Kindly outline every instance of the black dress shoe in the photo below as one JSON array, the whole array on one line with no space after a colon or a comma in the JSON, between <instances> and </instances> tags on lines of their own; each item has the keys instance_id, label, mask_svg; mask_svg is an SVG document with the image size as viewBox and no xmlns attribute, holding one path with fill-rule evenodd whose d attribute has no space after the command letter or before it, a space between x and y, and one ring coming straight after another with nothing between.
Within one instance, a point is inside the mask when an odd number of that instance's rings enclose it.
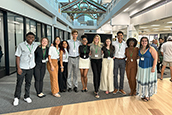
<instances>
[{"instance_id":1,"label":"black dress shoe","mask_svg":"<svg viewBox=\"0 0 172 115\"><path fill-rule=\"evenodd\" d=\"M75 88L73 90L77 93L78 92L77 87L73 87Z\"/></svg>"},{"instance_id":2,"label":"black dress shoe","mask_svg":"<svg viewBox=\"0 0 172 115\"><path fill-rule=\"evenodd\" d=\"M69 87L68 92L71 92L73 90L70 88Z\"/></svg>"},{"instance_id":3,"label":"black dress shoe","mask_svg":"<svg viewBox=\"0 0 172 115\"><path fill-rule=\"evenodd\" d=\"M81 90L81 92L84 92L84 90Z\"/></svg>"},{"instance_id":4,"label":"black dress shoe","mask_svg":"<svg viewBox=\"0 0 172 115\"><path fill-rule=\"evenodd\" d=\"M86 92L88 92L88 89L83 90Z\"/></svg>"}]
</instances>

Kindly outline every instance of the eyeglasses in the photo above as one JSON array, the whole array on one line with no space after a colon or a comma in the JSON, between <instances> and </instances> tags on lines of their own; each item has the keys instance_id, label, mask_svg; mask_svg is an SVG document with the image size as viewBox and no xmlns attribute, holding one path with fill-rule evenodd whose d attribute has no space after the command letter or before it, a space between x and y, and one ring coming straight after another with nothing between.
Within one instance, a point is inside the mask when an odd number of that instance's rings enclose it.
<instances>
[{"instance_id":1,"label":"eyeglasses","mask_svg":"<svg viewBox=\"0 0 172 115\"><path fill-rule=\"evenodd\" d=\"M87 42L87 40L82 40L83 42Z\"/></svg>"},{"instance_id":2,"label":"eyeglasses","mask_svg":"<svg viewBox=\"0 0 172 115\"><path fill-rule=\"evenodd\" d=\"M58 39L56 39L56 41L61 41Z\"/></svg>"}]
</instances>

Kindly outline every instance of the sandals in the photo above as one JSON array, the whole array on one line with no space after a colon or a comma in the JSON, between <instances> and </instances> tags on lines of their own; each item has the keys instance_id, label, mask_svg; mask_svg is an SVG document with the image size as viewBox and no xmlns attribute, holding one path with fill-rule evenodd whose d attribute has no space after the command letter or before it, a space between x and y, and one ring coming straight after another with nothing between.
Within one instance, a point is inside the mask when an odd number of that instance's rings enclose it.
<instances>
[{"instance_id":1,"label":"sandals","mask_svg":"<svg viewBox=\"0 0 172 115\"><path fill-rule=\"evenodd\" d=\"M42 98L46 96L45 94L41 93L37 95L39 98Z\"/></svg>"},{"instance_id":2,"label":"sandals","mask_svg":"<svg viewBox=\"0 0 172 115\"><path fill-rule=\"evenodd\" d=\"M141 98L144 102L148 102L150 99L150 97L143 97L145 98Z\"/></svg>"},{"instance_id":3,"label":"sandals","mask_svg":"<svg viewBox=\"0 0 172 115\"><path fill-rule=\"evenodd\" d=\"M109 91L104 92L107 94L109 94Z\"/></svg>"},{"instance_id":4,"label":"sandals","mask_svg":"<svg viewBox=\"0 0 172 115\"><path fill-rule=\"evenodd\" d=\"M82 89L81 92L88 92L88 89Z\"/></svg>"},{"instance_id":5,"label":"sandals","mask_svg":"<svg viewBox=\"0 0 172 115\"><path fill-rule=\"evenodd\" d=\"M149 101L145 98L140 98L145 102Z\"/></svg>"},{"instance_id":6,"label":"sandals","mask_svg":"<svg viewBox=\"0 0 172 115\"><path fill-rule=\"evenodd\" d=\"M54 94L55 97L60 97L62 96L58 93Z\"/></svg>"},{"instance_id":7,"label":"sandals","mask_svg":"<svg viewBox=\"0 0 172 115\"><path fill-rule=\"evenodd\" d=\"M88 92L88 89L83 90L86 92Z\"/></svg>"},{"instance_id":8,"label":"sandals","mask_svg":"<svg viewBox=\"0 0 172 115\"><path fill-rule=\"evenodd\" d=\"M160 78L160 80L163 80L163 78Z\"/></svg>"},{"instance_id":9,"label":"sandals","mask_svg":"<svg viewBox=\"0 0 172 115\"><path fill-rule=\"evenodd\" d=\"M95 96L97 99L101 97L100 96L99 97L98 92L94 92Z\"/></svg>"},{"instance_id":10,"label":"sandals","mask_svg":"<svg viewBox=\"0 0 172 115\"><path fill-rule=\"evenodd\" d=\"M172 79L169 80L172 82Z\"/></svg>"},{"instance_id":11,"label":"sandals","mask_svg":"<svg viewBox=\"0 0 172 115\"><path fill-rule=\"evenodd\" d=\"M97 93L95 97L97 98L101 98L100 97Z\"/></svg>"}]
</instances>

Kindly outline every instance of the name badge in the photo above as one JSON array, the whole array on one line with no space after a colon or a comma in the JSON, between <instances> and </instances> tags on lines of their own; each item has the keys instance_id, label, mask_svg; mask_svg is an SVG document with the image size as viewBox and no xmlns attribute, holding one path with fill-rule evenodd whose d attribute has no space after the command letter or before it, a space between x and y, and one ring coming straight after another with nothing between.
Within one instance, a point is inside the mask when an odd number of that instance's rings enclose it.
<instances>
[{"instance_id":1,"label":"name badge","mask_svg":"<svg viewBox=\"0 0 172 115\"><path fill-rule=\"evenodd\" d=\"M131 59L131 62L133 62L133 59Z\"/></svg>"},{"instance_id":2,"label":"name badge","mask_svg":"<svg viewBox=\"0 0 172 115\"><path fill-rule=\"evenodd\" d=\"M73 52L76 52L76 50L73 50Z\"/></svg>"},{"instance_id":3,"label":"name badge","mask_svg":"<svg viewBox=\"0 0 172 115\"><path fill-rule=\"evenodd\" d=\"M46 63L46 60L42 60L42 63Z\"/></svg>"},{"instance_id":4,"label":"name badge","mask_svg":"<svg viewBox=\"0 0 172 115\"><path fill-rule=\"evenodd\" d=\"M122 54L119 50L118 53L118 54Z\"/></svg>"},{"instance_id":5,"label":"name badge","mask_svg":"<svg viewBox=\"0 0 172 115\"><path fill-rule=\"evenodd\" d=\"M84 55L84 58L86 58L86 55Z\"/></svg>"},{"instance_id":6,"label":"name badge","mask_svg":"<svg viewBox=\"0 0 172 115\"><path fill-rule=\"evenodd\" d=\"M108 60L112 59L110 58L112 57L108 57Z\"/></svg>"},{"instance_id":7,"label":"name badge","mask_svg":"<svg viewBox=\"0 0 172 115\"><path fill-rule=\"evenodd\" d=\"M141 60L144 61L144 57L141 57Z\"/></svg>"},{"instance_id":8,"label":"name badge","mask_svg":"<svg viewBox=\"0 0 172 115\"><path fill-rule=\"evenodd\" d=\"M95 55L95 57L98 57L98 55Z\"/></svg>"},{"instance_id":9,"label":"name badge","mask_svg":"<svg viewBox=\"0 0 172 115\"><path fill-rule=\"evenodd\" d=\"M32 54L30 54L29 56L31 59L32 55Z\"/></svg>"}]
</instances>

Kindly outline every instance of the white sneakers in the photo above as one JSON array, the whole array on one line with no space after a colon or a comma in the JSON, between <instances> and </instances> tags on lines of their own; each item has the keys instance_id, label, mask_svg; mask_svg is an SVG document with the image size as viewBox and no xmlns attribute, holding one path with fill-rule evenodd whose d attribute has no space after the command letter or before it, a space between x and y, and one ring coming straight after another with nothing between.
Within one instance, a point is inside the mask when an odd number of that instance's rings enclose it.
<instances>
[{"instance_id":1,"label":"white sneakers","mask_svg":"<svg viewBox=\"0 0 172 115\"><path fill-rule=\"evenodd\" d=\"M14 98L13 105L16 106L19 104L19 99L18 98ZM28 102L26 103L31 103L32 101L30 97L26 98L24 98L24 101Z\"/></svg>"},{"instance_id":2,"label":"white sneakers","mask_svg":"<svg viewBox=\"0 0 172 115\"><path fill-rule=\"evenodd\" d=\"M14 100L13 105L16 106L19 104L19 99L18 98L14 98Z\"/></svg>"},{"instance_id":3,"label":"white sneakers","mask_svg":"<svg viewBox=\"0 0 172 115\"><path fill-rule=\"evenodd\" d=\"M24 98L24 101L28 102L26 103L31 103L32 101L30 97L26 98Z\"/></svg>"}]
</instances>

